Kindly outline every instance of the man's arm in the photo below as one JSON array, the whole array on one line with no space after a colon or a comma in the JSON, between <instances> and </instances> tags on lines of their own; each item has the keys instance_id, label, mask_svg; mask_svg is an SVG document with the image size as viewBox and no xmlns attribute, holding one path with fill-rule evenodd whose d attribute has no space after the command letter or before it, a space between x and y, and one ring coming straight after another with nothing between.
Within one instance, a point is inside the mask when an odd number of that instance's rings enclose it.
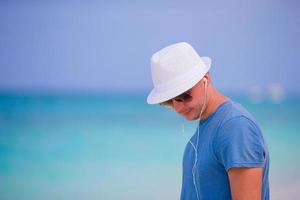
<instances>
[{"instance_id":1,"label":"man's arm","mask_svg":"<svg viewBox=\"0 0 300 200\"><path fill-rule=\"evenodd\" d=\"M232 200L261 200L262 180L262 175L263 169L261 168L232 168L228 170L228 174L229 178L232 197Z\"/></svg>"}]
</instances>

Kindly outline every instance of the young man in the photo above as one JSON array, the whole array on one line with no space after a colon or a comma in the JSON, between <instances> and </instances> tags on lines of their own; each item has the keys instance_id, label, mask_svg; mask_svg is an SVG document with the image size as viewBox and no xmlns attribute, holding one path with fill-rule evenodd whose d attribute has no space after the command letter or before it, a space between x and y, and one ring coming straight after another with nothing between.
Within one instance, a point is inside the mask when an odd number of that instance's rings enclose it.
<instances>
[{"instance_id":1,"label":"young man","mask_svg":"<svg viewBox=\"0 0 300 200\"><path fill-rule=\"evenodd\" d=\"M269 161L269 157L268 150L260 129L252 116L239 104L233 101L216 90L212 84L209 72L211 64L211 59L207 57L200 57L190 44L182 42L168 46L157 52L151 57L151 64L152 78L154 86L147 99L148 104L160 104L171 108L180 115L189 120L200 120L196 131L187 144L185 149L183 161L183 172L181 196L180 200L226 200L230 199L237 200L269 200L269 185L268 181Z\"/></svg>"}]
</instances>

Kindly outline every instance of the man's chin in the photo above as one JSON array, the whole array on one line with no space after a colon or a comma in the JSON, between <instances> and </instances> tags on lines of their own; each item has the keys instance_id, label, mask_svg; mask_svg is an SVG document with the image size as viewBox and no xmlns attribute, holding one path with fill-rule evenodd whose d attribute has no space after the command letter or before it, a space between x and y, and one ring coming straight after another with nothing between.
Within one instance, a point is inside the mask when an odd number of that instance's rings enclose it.
<instances>
[{"instance_id":1,"label":"man's chin","mask_svg":"<svg viewBox=\"0 0 300 200\"><path fill-rule=\"evenodd\" d=\"M194 110L190 110L188 113L181 115L182 117L189 121L192 121L197 120L199 115L197 115L197 114Z\"/></svg>"},{"instance_id":2,"label":"man's chin","mask_svg":"<svg viewBox=\"0 0 300 200\"><path fill-rule=\"evenodd\" d=\"M198 116L186 115L188 116L184 116L185 119L189 121L193 121L198 119Z\"/></svg>"}]
</instances>

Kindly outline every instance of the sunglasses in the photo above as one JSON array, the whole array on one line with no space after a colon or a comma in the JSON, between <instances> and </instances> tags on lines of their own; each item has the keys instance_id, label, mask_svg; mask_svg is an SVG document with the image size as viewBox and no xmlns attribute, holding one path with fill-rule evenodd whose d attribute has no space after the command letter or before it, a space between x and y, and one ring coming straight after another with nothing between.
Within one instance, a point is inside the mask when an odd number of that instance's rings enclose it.
<instances>
[{"instance_id":1,"label":"sunglasses","mask_svg":"<svg viewBox=\"0 0 300 200\"><path fill-rule=\"evenodd\" d=\"M173 100L177 101L178 102L187 102L191 100L192 98L192 97L189 93L191 92L185 92L167 101L160 103L161 106L170 107L172 108L173 106Z\"/></svg>"}]
</instances>

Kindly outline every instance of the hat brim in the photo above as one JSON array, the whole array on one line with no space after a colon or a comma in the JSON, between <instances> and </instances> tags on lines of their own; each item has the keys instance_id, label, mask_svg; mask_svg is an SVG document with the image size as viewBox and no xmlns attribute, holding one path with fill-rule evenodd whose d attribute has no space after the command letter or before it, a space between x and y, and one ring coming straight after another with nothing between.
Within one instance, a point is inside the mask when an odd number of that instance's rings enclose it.
<instances>
[{"instance_id":1,"label":"hat brim","mask_svg":"<svg viewBox=\"0 0 300 200\"><path fill-rule=\"evenodd\" d=\"M204 64L205 69L199 73L195 73L189 74L189 76L179 84L164 90L158 90L157 88L153 88L147 98L147 103L150 104L156 104L164 102L177 96L183 93L191 88L197 84L205 75L209 70L211 66L211 58L207 57L201 57L202 60Z\"/></svg>"}]
</instances>

